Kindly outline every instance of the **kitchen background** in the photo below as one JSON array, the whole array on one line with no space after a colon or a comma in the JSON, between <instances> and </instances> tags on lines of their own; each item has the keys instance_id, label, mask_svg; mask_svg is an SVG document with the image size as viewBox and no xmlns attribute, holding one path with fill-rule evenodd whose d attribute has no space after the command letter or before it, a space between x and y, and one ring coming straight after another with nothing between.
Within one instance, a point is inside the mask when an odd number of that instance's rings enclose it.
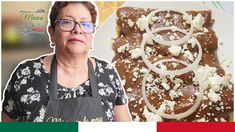
<instances>
[{"instance_id":1,"label":"kitchen background","mask_svg":"<svg viewBox=\"0 0 235 132\"><path fill-rule=\"evenodd\" d=\"M2 2L2 30L1 28L2 36L2 55L1 84L1 89L2 93L9 78L11 73L18 64L20 62L23 60L37 57L41 55L53 52L53 50L50 46L47 33L47 27L48 19L47 21L48 12L51 2ZM100 1L96 3L99 10L99 25L103 23L107 17L111 15L113 11L123 4L125 2L108 2L104 2Z\"/></svg>"}]
</instances>

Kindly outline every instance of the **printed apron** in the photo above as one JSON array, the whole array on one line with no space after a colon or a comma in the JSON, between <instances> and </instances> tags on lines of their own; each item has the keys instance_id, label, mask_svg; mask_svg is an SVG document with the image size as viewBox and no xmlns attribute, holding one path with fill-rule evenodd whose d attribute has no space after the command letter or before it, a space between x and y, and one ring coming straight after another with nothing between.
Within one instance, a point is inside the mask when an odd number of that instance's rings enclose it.
<instances>
[{"instance_id":1,"label":"printed apron","mask_svg":"<svg viewBox=\"0 0 235 132\"><path fill-rule=\"evenodd\" d=\"M88 58L88 71L91 85L92 95L91 97L80 97L67 99L63 99L59 100L58 98L57 77L57 63L55 55L54 55L51 66L50 82L49 97L49 101L45 112L45 116L43 121L48 122L61 122L74 121L72 122L79 121L90 122L90 121L94 122L95 121L99 122L100 121L108 121L107 117L102 107L101 103L101 99L99 95L98 95L96 79L95 80L95 75L93 67L91 62Z\"/></svg>"}]
</instances>

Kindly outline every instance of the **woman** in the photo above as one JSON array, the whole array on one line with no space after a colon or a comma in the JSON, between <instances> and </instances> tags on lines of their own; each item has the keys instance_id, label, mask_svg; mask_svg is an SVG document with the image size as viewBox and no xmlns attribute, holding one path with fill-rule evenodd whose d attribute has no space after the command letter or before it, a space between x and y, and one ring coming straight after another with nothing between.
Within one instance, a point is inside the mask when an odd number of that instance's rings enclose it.
<instances>
[{"instance_id":1,"label":"woman","mask_svg":"<svg viewBox=\"0 0 235 132\"><path fill-rule=\"evenodd\" d=\"M46 55L33 60L27 60L18 65L8 82L4 95L3 109L2 116L2 121L131 121L127 105L127 99L116 70L108 63L97 58L89 58L89 51L92 47L93 36L95 28L95 24L97 16L97 12L94 5L89 2L80 1L77 2L73 2L55 2L51 9L49 17L50 19L50 24L48 28L49 34L52 44L54 47L55 54Z\"/></svg>"}]
</instances>

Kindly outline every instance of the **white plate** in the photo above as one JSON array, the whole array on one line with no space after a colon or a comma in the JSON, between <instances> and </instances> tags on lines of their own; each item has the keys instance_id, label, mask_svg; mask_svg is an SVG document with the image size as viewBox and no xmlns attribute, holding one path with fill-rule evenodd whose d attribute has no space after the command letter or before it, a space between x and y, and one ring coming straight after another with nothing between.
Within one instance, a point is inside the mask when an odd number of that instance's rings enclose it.
<instances>
[{"instance_id":1,"label":"white plate","mask_svg":"<svg viewBox=\"0 0 235 132\"><path fill-rule=\"evenodd\" d=\"M164 7L169 8L174 8L182 10L212 10L212 16L215 20L215 22L213 26L214 31L215 31L218 38L218 42L224 44L217 44L219 45L218 52L217 52L220 59L221 60L226 60L231 63L230 68L224 67L226 73L233 73L233 35L233 17L227 14L222 11L214 9L212 9L201 2L155 2L151 1L153 2L126 2L122 7L129 6L133 7L154 8ZM91 53L91 55L104 59L110 62L111 62L112 59L114 55L114 53L112 49L111 38L115 38L116 33L115 29L116 21L116 15L114 12L98 29L95 36L94 41L94 49Z\"/></svg>"}]
</instances>

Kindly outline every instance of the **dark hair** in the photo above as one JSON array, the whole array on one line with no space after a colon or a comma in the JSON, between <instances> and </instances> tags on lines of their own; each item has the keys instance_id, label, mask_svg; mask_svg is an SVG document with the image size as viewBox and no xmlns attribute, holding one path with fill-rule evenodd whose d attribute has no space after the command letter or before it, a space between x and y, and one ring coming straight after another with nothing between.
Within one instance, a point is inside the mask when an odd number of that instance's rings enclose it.
<instances>
[{"instance_id":1,"label":"dark hair","mask_svg":"<svg viewBox=\"0 0 235 132\"><path fill-rule=\"evenodd\" d=\"M96 22L97 16L97 11L95 7L91 2L87 1L56 1L52 7L51 8L51 9L49 17L50 21L50 25L53 29L54 31L55 27L55 22L60 10L67 6L68 5L72 3L76 3L81 4L86 7L89 11L91 15L92 21L94 23Z\"/></svg>"}]
</instances>

